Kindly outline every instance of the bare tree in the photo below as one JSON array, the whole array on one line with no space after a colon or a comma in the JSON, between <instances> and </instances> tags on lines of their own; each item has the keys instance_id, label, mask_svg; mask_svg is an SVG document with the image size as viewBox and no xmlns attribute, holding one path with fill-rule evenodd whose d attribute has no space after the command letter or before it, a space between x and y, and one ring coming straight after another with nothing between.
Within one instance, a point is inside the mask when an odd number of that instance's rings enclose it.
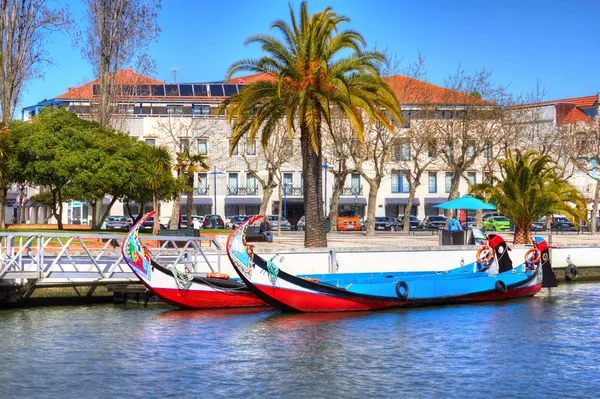
<instances>
[{"instance_id":1,"label":"bare tree","mask_svg":"<svg viewBox=\"0 0 600 399\"><path fill-rule=\"evenodd\" d=\"M484 69L478 71L473 75L468 75L460 67L457 72L447 80L439 101L430 107L429 112L430 124L435 129L437 142L437 154L452 174L449 199L456 198L461 178L467 179L466 172L476 167L478 159L494 144L511 142L509 136L515 130L506 128L509 124L505 124L503 106L512 103L511 97L504 87L497 85L491 81L491 73Z\"/></svg>"},{"instance_id":2,"label":"bare tree","mask_svg":"<svg viewBox=\"0 0 600 399\"><path fill-rule=\"evenodd\" d=\"M20 100L22 92L30 81L44 77L44 67L52 63L45 48L49 36L53 31L62 30L68 31L72 23L68 6L61 9L51 9L46 4L47 0L0 0L0 125L8 128ZM0 227L5 228L5 216L6 194L11 183L4 178L0 178ZM6 153L3 147L0 152Z\"/></svg>"},{"instance_id":3,"label":"bare tree","mask_svg":"<svg viewBox=\"0 0 600 399\"><path fill-rule=\"evenodd\" d=\"M134 63L137 70L143 73L148 73L153 67L154 63L145 52L145 48L158 37L160 30L156 23L157 14L161 4L161 0L86 0L89 23L87 38L82 47L82 52L92 65L99 80L97 96L97 120L104 127L111 126L111 117L115 106L114 102L115 98L123 95L121 86L115 84L117 72ZM130 96L136 93L123 93Z\"/></svg>"},{"instance_id":4,"label":"bare tree","mask_svg":"<svg viewBox=\"0 0 600 399\"><path fill-rule=\"evenodd\" d=\"M324 162L330 166L334 177L334 185L330 207L330 228L333 232L337 230L337 222L339 201L342 194L347 176L356 171L352 166L351 160L351 156L356 135L350 125L345 118L338 116L331 119L331 123L326 130L329 134L325 136L322 149ZM329 165L329 161L334 163Z\"/></svg>"}]
</instances>

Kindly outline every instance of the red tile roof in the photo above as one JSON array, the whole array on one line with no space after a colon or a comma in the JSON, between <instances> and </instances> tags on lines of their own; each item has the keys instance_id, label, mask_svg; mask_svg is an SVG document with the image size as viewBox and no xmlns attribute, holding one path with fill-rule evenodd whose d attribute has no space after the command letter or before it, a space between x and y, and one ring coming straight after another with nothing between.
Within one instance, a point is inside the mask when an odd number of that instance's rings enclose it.
<instances>
[{"instance_id":1,"label":"red tile roof","mask_svg":"<svg viewBox=\"0 0 600 399\"><path fill-rule=\"evenodd\" d=\"M115 80L115 84L165 84L166 82L154 79L134 73L132 69L128 69L117 72ZM59 99L90 99L92 96L92 89L94 84L99 84L99 79L96 79L79 87L73 88L69 88L67 92L55 97Z\"/></svg>"},{"instance_id":2,"label":"red tile roof","mask_svg":"<svg viewBox=\"0 0 600 399\"><path fill-rule=\"evenodd\" d=\"M274 81L276 80L274 76L270 74L266 73L255 73L257 74L246 75L230 79L227 83L232 84L248 84L253 83L257 81L263 80Z\"/></svg>"},{"instance_id":3,"label":"red tile roof","mask_svg":"<svg viewBox=\"0 0 600 399\"><path fill-rule=\"evenodd\" d=\"M575 124L578 122L582 122L588 124L592 123L592 120L582 111L573 104L556 104L556 124L559 125Z\"/></svg>"},{"instance_id":4,"label":"red tile roof","mask_svg":"<svg viewBox=\"0 0 600 399\"><path fill-rule=\"evenodd\" d=\"M591 107L597 105L598 101L598 95L591 95L593 96L588 96L572 98L542 102L530 104L526 104L531 106L544 105L569 104L573 104L577 107L582 108Z\"/></svg>"}]
</instances>

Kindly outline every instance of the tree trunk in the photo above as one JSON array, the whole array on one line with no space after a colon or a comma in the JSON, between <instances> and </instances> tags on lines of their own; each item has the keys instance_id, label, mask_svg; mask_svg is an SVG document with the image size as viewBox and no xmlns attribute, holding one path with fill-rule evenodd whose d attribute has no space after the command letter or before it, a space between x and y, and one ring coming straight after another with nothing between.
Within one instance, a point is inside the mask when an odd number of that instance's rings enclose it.
<instances>
[{"instance_id":1,"label":"tree trunk","mask_svg":"<svg viewBox=\"0 0 600 399\"><path fill-rule=\"evenodd\" d=\"M514 244L528 244L532 242L532 237L530 229L523 226L515 225Z\"/></svg>"},{"instance_id":2,"label":"tree trunk","mask_svg":"<svg viewBox=\"0 0 600 399\"><path fill-rule=\"evenodd\" d=\"M5 212L6 210L6 201L8 189L9 188L5 185L3 180L0 180L0 228L6 228Z\"/></svg>"},{"instance_id":3,"label":"tree trunk","mask_svg":"<svg viewBox=\"0 0 600 399\"><path fill-rule=\"evenodd\" d=\"M381 182L381 178L370 179L366 179L369 185L369 192L367 208L367 217L366 215L367 223L365 227L367 237L368 236L374 236L374 235L376 204L377 193Z\"/></svg>"},{"instance_id":4,"label":"tree trunk","mask_svg":"<svg viewBox=\"0 0 600 399\"><path fill-rule=\"evenodd\" d=\"M178 229L179 225L180 212L180 208L179 204L181 203L181 193L178 193L174 201L171 214L169 226L170 229Z\"/></svg>"},{"instance_id":5,"label":"tree trunk","mask_svg":"<svg viewBox=\"0 0 600 399\"><path fill-rule=\"evenodd\" d=\"M594 199L592 207L592 209L590 217L590 231L594 234L596 234L597 230L597 226L598 208L600 200L600 181L596 180L596 185Z\"/></svg>"},{"instance_id":6,"label":"tree trunk","mask_svg":"<svg viewBox=\"0 0 600 399\"><path fill-rule=\"evenodd\" d=\"M334 173L335 179L334 188L332 196L330 216L330 231L337 231L337 225L338 211L339 201L345 182L346 177L348 176L349 172L343 172L339 174Z\"/></svg>"},{"instance_id":7,"label":"tree trunk","mask_svg":"<svg viewBox=\"0 0 600 399\"><path fill-rule=\"evenodd\" d=\"M410 191L406 206L405 205L404 218L404 222L403 231L405 232L409 232L410 230L410 216L415 196L416 187L414 190L411 185L411 191Z\"/></svg>"},{"instance_id":8,"label":"tree trunk","mask_svg":"<svg viewBox=\"0 0 600 399\"><path fill-rule=\"evenodd\" d=\"M193 172L191 176L188 175L188 184L191 188L191 190L187 192L186 203L186 207L187 223L186 227L188 228L192 228L193 226L192 216L193 200L193 191L194 179Z\"/></svg>"},{"instance_id":9,"label":"tree trunk","mask_svg":"<svg viewBox=\"0 0 600 399\"><path fill-rule=\"evenodd\" d=\"M303 164L302 165L304 180L303 191L305 203L305 242L304 244L306 248L321 247L327 247L327 240L324 225L322 183L321 175L322 155L316 153L312 145L308 128L305 123L301 123L300 129L301 133L300 141ZM321 134L320 129L317 132L317 148L321 149Z\"/></svg>"},{"instance_id":10,"label":"tree trunk","mask_svg":"<svg viewBox=\"0 0 600 399\"><path fill-rule=\"evenodd\" d=\"M158 235L160 230L159 219L159 210L158 197L158 193L156 189L154 189L153 192L153 208L155 212L156 212L154 216L153 231L152 235L156 236Z\"/></svg>"}]
</instances>

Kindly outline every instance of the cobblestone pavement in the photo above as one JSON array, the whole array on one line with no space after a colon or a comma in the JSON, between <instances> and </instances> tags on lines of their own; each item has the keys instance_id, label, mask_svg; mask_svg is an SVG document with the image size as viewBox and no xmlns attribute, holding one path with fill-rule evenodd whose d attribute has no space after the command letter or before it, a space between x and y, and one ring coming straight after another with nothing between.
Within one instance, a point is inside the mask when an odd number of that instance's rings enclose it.
<instances>
[{"instance_id":1,"label":"cobblestone pavement","mask_svg":"<svg viewBox=\"0 0 600 399\"><path fill-rule=\"evenodd\" d=\"M439 234L435 232L429 232L421 231L411 235L401 232L376 232L374 236L369 237L363 232L331 232L327 234L328 248L345 248L352 247L359 248L363 247L380 248L407 247L427 247L440 246ZM549 235L548 232L534 233L543 237L552 245L558 246L563 245L594 246L600 246L600 234L592 235L588 233L580 234L569 232ZM273 249L285 248L290 249L304 249L304 232L287 232L275 233L273 237L273 243L259 242L253 242L256 248ZM513 233L499 233L510 244L513 240Z\"/></svg>"}]
</instances>

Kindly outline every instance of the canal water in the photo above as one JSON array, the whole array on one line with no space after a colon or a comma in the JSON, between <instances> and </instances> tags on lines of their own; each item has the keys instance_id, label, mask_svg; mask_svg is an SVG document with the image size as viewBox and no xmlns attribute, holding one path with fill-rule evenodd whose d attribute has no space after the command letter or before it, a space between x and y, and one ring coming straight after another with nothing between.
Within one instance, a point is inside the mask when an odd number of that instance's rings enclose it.
<instances>
[{"instance_id":1,"label":"canal water","mask_svg":"<svg viewBox=\"0 0 600 399\"><path fill-rule=\"evenodd\" d=\"M551 297L545 290L536 297L506 302L365 313L329 314L281 314L271 311L187 311L106 305L85 307L37 308L0 311L0 398L103 398L126 397L161 398L245 398L249 397L320 398L596 398L600 389L600 283L588 284L564 284L553 290Z\"/></svg>"}]
</instances>

